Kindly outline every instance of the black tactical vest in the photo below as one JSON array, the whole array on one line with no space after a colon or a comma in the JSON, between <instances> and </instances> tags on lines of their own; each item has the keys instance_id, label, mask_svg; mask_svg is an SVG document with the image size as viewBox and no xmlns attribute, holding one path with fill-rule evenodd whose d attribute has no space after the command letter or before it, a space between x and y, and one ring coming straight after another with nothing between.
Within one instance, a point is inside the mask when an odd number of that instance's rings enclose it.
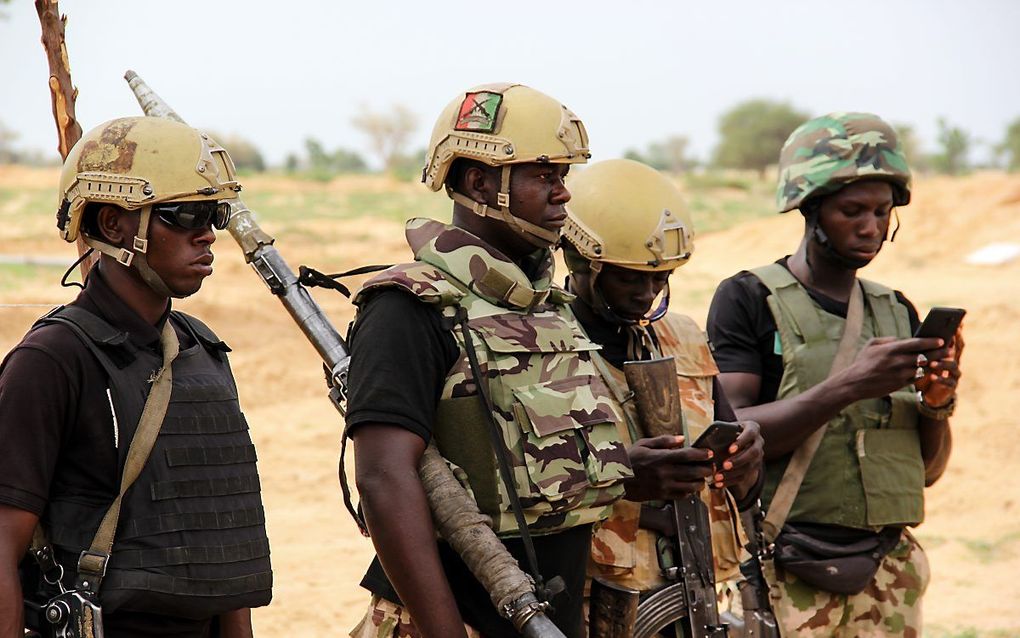
<instances>
[{"instance_id":1,"label":"black tactical vest","mask_svg":"<svg viewBox=\"0 0 1020 638\"><path fill-rule=\"evenodd\" d=\"M195 345L181 352L173 363L173 387L167 414L144 470L125 495L106 576L101 585L100 602L107 613L119 609L201 619L239 608L265 606L271 599L272 576L255 453L225 353L230 349L198 320L177 311L168 319L194 337ZM47 316L36 324L60 323L71 328L106 370L119 434L119 477L149 390L149 378L162 362L158 354L132 346L127 335L82 308L67 306ZM70 495L53 494L41 522L69 576L64 582L72 582L78 555L90 545L109 504L83 503Z\"/></svg>"}]
</instances>

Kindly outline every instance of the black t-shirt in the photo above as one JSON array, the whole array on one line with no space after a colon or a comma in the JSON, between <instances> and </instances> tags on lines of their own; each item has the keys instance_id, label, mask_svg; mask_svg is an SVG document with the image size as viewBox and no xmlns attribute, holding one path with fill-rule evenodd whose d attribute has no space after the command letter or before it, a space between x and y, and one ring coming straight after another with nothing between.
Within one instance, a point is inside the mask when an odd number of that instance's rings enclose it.
<instances>
[{"instance_id":1,"label":"black t-shirt","mask_svg":"<svg viewBox=\"0 0 1020 638\"><path fill-rule=\"evenodd\" d=\"M783 373L783 363L777 327L766 300L770 293L767 287L753 273L742 271L720 283L715 293L709 310L707 326L715 360L722 373L739 372L755 374L761 376L761 386L757 404L775 402ZM848 303L834 299L805 286L810 297L824 312L846 318ZM911 329L915 332L920 323L916 309L899 291L895 291L896 299L907 308ZM789 256L776 261L786 268Z\"/></svg>"},{"instance_id":2,"label":"black t-shirt","mask_svg":"<svg viewBox=\"0 0 1020 638\"><path fill-rule=\"evenodd\" d=\"M444 328L441 313L403 290L384 290L373 295L364 304L352 329L347 426L349 434L364 424L379 423L398 426L430 440L439 399L447 374L459 358L459 349L450 329ZM499 616L485 591L469 572L457 554L445 543L439 542L440 560L464 620L488 637L517 636L511 624ZM557 533L533 537L541 574L548 580L556 576L563 577L569 591L582 592L590 547L591 526L581 526ZM582 599L580 595L569 601L565 593L552 602L557 609L549 616L569 636L581 636ZM401 604L379 561L374 558L361 582L362 587L394 603ZM504 544L522 566L527 565L521 540L505 539Z\"/></svg>"},{"instance_id":3,"label":"black t-shirt","mask_svg":"<svg viewBox=\"0 0 1020 638\"><path fill-rule=\"evenodd\" d=\"M0 437L5 453L0 468L0 502L42 516L51 494L76 495L85 502L112 502L118 493L120 477L118 447L131 443L119 438L107 393L108 378L100 363L67 326L52 323L31 332L7 356L0 366ZM81 307L127 333L132 344L158 353L160 330L169 313L169 308L157 326L148 323L125 304L108 285L97 267L90 272L85 289L71 305ZM110 638L171 635L186 638L209 636L210 620L194 620L140 613L118 612L104 615L105 632ZM176 326L182 350L195 345L190 333Z\"/></svg>"}]
</instances>

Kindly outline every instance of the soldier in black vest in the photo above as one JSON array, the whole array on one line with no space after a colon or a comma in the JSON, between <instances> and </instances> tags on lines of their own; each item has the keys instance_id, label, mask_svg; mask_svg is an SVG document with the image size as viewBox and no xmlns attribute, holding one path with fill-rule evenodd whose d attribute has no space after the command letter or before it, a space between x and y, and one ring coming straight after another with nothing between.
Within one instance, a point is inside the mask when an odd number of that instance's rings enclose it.
<instances>
[{"instance_id":1,"label":"soldier in black vest","mask_svg":"<svg viewBox=\"0 0 1020 638\"><path fill-rule=\"evenodd\" d=\"M20 636L27 621L45 635L54 631L44 618L47 602L67 589L100 608L106 636L251 636L250 608L269 604L272 578L255 455L226 356L229 348L198 320L171 309L170 299L193 295L212 272L214 228L225 228L238 186L230 158L213 140L186 125L155 118L125 118L107 122L84 136L70 152L63 168L57 225L66 242L80 238L101 255L77 300L42 317L0 366L0 437L6 450L0 469L0 637ZM115 530L107 543L100 528Z\"/></svg>"}]
</instances>

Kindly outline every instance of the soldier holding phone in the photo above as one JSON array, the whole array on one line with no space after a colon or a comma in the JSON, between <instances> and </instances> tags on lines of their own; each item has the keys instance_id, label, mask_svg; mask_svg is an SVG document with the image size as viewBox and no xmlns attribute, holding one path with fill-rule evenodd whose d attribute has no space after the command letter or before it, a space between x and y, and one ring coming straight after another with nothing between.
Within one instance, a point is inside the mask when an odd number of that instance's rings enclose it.
<instances>
[{"instance_id":1,"label":"soldier holding phone","mask_svg":"<svg viewBox=\"0 0 1020 638\"><path fill-rule=\"evenodd\" d=\"M963 340L961 331L943 338L913 337L919 324L915 308L900 292L857 277L858 271L872 261L888 237L893 208L910 203L911 175L894 129L875 115L860 113L834 113L805 122L788 138L781 155L777 200L780 213L800 209L806 230L795 254L723 281L713 298L708 324L722 384L739 417L760 422L765 442L766 476L763 501L767 509L765 533L777 545L776 560L763 566L784 635L881 635L921 629L920 600L928 581L927 559L907 529L923 519L923 488L940 478L952 446L948 418L953 412Z\"/></svg>"},{"instance_id":2,"label":"soldier holding phone","mask_svg":"<svg viewBox=\"0 0 1020 638\"><path fill-rule=\"evenodd\" d=\"M622 401L627 417L618 425L636 475L626 485L626 499L616 504L610 518L595 529L589 573L594 578L647 595L670 584L677 577L668 569L677 527L668 502L699 493L709 506L710 529L698 529L698 542L708 543L709 530L716 580L735 576L743 537L736 522L738 507L756 502L761 475L762 441L757 424L713 424L713 420L737 420L716 381L718 371L703 332L691 318L669 311L669 277L690 258L694 247L694 230L680 192L668 177L643 164L629 160L608 160L593 165L567 180L573 196L566 206L568 216L561 245L569 272L569 290L578 296L570 306L588 337L603 347L597 360L604 377ZM682 419L688 439L672 435L648 436L648 427L628 393L637 391L624 375L625 362L655 359L673 356L669 382L679 386ZM714 604L714 591L705 591L704 598ZM687 445L701 439L705 447Z\"/></svg>"}]
</instances>

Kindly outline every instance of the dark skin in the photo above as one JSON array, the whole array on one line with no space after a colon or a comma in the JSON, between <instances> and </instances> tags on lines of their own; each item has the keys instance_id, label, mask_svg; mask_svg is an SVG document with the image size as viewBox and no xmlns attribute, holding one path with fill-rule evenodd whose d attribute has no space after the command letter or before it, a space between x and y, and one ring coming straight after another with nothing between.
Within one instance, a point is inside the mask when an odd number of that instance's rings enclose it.
<instances>
[{"instance_id":1,"label":"dark skin","mask_svg":"<svg viewBox=\"0 0 1020 638\"><path fill-rule=\"evenodd\" d=\"M729 450L718 471L713 472L712 451L690 447L683 447L684 437L667 435L637 440L627 451L636 476L625 483L626 497L630 501L674 500L700 491L707 481L715 488L729 488L739 501L757 482L763 458L763 442L757 422L743 422L743 430ZM614 312L625 319L636 321L646 316L666 285L673 270L657 271L642 271L604 263L596 281L601 296ZM570 289L579 295L572 305L575 314L587 321L594 318L591 295L591 273L571 273Z\"/></svg>"},{"instance_id":2,"label":"dark skin","mask_svg":"<svg viewBox=\"0 0 1020 638\"><path fill-rule=\"evenodd\" d=\"M847 406L859 400L883 397L913 382L929 406L945 405L955 393L960 375L959 360L964 344L961 330L947 345L941 339L878 337L870 340L847 368L796 397L760 404L761 376L753 373L723 373L720 380L739 418L760 422L765 439L765 457L768 462L790 453L809 435L834 417ZM824 198L818 209L818 222L839 254L864 263L870 262L878 253L888 232L893 200L892 186L880 180L862 180ZM832 258L811 236L810 225L806 224L805 235L797 251L788 261L790 270L800 282L834 299L847 302L856 279L856 270ZM944 471L951 447L950 422L921 417L919 428L927 485L933 484ZM924 376L914 381L919 362Z\"/></svg>"},{"instance_id":3,"label":"dark skin","mask_svg":"<svg viewBox=\"0 0 1020 638\"><path fill-rule=\"evenodd\" d=\"M417 469L427 443L418 435L399 427L383 423L365 423L354 431L357 486L365 519L382 566L424 638L467 638L464 626L439 558L431 514ZM550 230L560 230L566 217L564 205L571 197L563 182L570 165L533 163L517 165L512 172L510 194L511 210L523 219ZM454 202L453 225L470 232L519 264L537 248L502 221L478 215ZM454 188L473 200L495 206L500 184L499 169L472 166L463 172Z\"/></svg>"},{"instance_id":4,"label":"dark skin","mask_svg":"<svg viewBox=\"0 0 1020 638\"><path fill-rule=\"evenodd\" d=\"M187 296L199 290L205 277L211 274L212 253L210 247L216 238L211 227L189 231L172 226L155 217L150 220L149 231L148 262L176 296ZM23 635L22 596L16 567L26 553L38 520L38 515L13 507L0 505L0 638L19 638ZM137 314L154 325L163 317L169 303L169 298L156 293L143 280L136 269L124 267L105 254L100 257L98 265L112 290ZM128 248L138 229L140 213L126 211L115 206L104 206L98 212L98 227L105 241L116 246ZM249 609L245 608L222 614L219 618L223 638L251 638L252 632Z\"/></svg>"}]
</instances>

